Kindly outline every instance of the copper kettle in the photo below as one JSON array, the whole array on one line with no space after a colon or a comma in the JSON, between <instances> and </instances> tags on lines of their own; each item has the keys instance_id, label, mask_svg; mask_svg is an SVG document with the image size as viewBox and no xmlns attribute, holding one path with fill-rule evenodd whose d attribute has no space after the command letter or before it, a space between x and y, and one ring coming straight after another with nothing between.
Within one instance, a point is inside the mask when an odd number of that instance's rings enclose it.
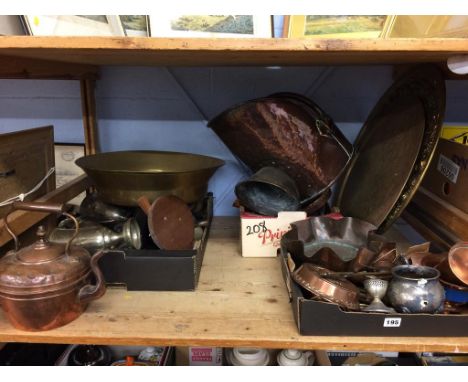
<instances>
[{"instance_id":1,"label":"copper kettle","mask_svg":"<svg viewBox=\"0 0 468 382\"><path fill-rule=\"evenodd\" d=\"M65 244L52 244L46 238L46 231L41 225L37 231L38 240L30 246L20 249L18 239L11 229L8 223L8 214L5 218L5 228L13 238L15 242L15 249L7 253L0 261L0 303L7 317L16 329L31 331L37 331L48 330L65 325L80 316L90 301L101 297L105 292L105 282L97 264L99 259L104 255L105 251L99 251L92 256L82 247L72 246L72 242L79 229L79 223L73 216L64 211L64 206L38 203L15 202L11 211L19 210L57 213L61 213L74 221L75 225L75 235ZM96 283L91 285L91 279L94 274Z\"/></svg>"}]
</instances>

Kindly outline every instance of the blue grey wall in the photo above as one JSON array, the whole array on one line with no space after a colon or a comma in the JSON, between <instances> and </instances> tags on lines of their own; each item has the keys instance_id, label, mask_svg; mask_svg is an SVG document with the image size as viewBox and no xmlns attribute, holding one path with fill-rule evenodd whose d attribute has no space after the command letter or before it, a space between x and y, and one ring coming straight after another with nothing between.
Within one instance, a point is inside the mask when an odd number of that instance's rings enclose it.
<instances>
[{"instance_id":1,"label":"blue grey wall","mask_svg":"<svg viewBox=\"0 0 468 382\"><path fill-rule=\"evenodd\" d=\"M233 188L238 181L247 175L226 147L206 125L206 121L233 104L279 91L292 91L310 96L331 116L352 142L371 109L392 81L392 69L388 66L357 66L353 67L284 67L280 68L244 67L162 68L148 67L105 67L97 84L96 93L99 134L102 151L110 151L132 149L171 150L197 153L215 156L226 160L226 165L217 172L210 182L210 188L216 196L215 215L235 215L238 211L231 206L234 199ZM79 85L77 81L0 80L0 133L50 124L55 126L55 138L57 142L83 142ZM467 95L468 81L448 81L446 121L464 123L468 121Z\"/></svg>"}]
</instances>

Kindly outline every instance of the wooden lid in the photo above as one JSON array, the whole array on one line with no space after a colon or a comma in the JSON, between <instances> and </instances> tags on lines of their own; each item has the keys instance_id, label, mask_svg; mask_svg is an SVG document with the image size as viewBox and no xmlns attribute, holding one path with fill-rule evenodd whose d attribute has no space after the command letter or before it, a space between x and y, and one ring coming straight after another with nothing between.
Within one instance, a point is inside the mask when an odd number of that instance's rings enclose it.
<instances>
[{"instance_id":1,"label":"wooden lid","mask_svg":"<svg viewBox=\"0 0 468 382\"><path fill-rule=\"evenodd\" d=\"M148 212L148 223L151 236L156 245L161 249L172 250L185 250L193 248L194 234L194 219L190 209L184 201L177 197L172 195L158 197L154 202Z\"/></svg>"}]
</instances>

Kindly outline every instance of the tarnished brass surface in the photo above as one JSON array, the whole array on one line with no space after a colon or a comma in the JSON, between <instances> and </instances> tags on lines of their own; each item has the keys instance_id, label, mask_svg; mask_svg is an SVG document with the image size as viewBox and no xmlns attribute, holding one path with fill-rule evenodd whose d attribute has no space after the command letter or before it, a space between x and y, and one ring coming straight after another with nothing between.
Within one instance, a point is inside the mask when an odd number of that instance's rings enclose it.
<instances>
[{"instance_id":1,"label":"tarnished brass surface","mask_svg":"<svg viewBox=\"0 0 468 382\"><path fill-rule=\"evenodd\" d=\"M442 125L445 108L445 82L440 70L434 66L421 66L413 70L394 83L374 108L362 129L355 143L355 154L340 186L336 203L343 215L355 217L369 222L379 227L379 232L384 232L395 221L412 198L424 175L432 158Z\"/></svg>"},{"instance_id":2,"label":"tarnished brass surface","mask_svg":"<svg viewBox=\"0 0 468 382\"><path fill-rule=\"evenodd\" d=\"M205 196L209 179L219 167L225 162L216 158L194 154L158 151L118 151L87 156L77 159L76 164L82 168L95 184L100 198L107 203L126 206L137 206L138 197L145 196L152 202L159 196L172 194L179 197L187 203L192 203L201 199Z\"/></svg>"}]
</instances>

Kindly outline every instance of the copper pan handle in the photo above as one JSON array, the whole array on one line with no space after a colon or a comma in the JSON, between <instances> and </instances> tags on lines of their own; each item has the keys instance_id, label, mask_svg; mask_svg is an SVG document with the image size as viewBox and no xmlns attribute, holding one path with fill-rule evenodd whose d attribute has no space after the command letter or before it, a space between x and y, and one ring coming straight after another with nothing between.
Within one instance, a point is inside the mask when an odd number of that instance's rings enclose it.
<instances>
[{"instance_id":1,"label":"copper pan handle","mask_svg":"<svg viewBox=\"0 0 468 382\"><path fill-rule=\"evenodd\" d=\"M93 300L97 299L103 296L106 290L106 286L104 278L98 264L99 259L110 251L102 249L95 253L90 260L90 264L91 270L95 276L96 280L96 285L90 284L85 285L79 290L78 297L81 304L86 304Z\"/></svg>"},{"instance_id":2,"label":"copper pan handle","mask_svg":"<svg viewBox=\"0 0 468 382\"><path fill-rule=\"evenodd\" d=\"M151 207L151 204L146 196L142 196L138 198L137 202L139 206L143 211L147 216L149 212Z\"/></svg>"},{"instance_id":3,"label":"copper pan handle","mask_svg":"<svg viewBox=\"0 0 468 382\"><path fill-rule=\"evenodd\" d=\"M39 202L23 202L17 201L12 204L13 210L19 210L34 211L41 212L58 213L62 213L65 208L63 204L55 204Z\"/></svg>"},{"instance_id":4,"label":"copper pan handle","mask_svg":"<svg viewBox=\"0 0 468 382\"><path fill-rule=\"evenodd\" d=\"M15 252L17 252L19 248L19 242L17 237L12 230L9 225L8 221L8 217L13 211L18 210L33 211L37 212L54 213L59 213L64 215L70 218L75 224L75 233L66 244L65 253L69 254L68 253L71 243L78 233L79 228L79 224L75 217L71 215L66 212L64 212L65 206L64 204L58 204L35 202L23 202L17 201L12 203L12 207L5 217L4 220L5 224L5 228L10 235L14 239L15 245Z\"/></svg>"}]
</instances>

